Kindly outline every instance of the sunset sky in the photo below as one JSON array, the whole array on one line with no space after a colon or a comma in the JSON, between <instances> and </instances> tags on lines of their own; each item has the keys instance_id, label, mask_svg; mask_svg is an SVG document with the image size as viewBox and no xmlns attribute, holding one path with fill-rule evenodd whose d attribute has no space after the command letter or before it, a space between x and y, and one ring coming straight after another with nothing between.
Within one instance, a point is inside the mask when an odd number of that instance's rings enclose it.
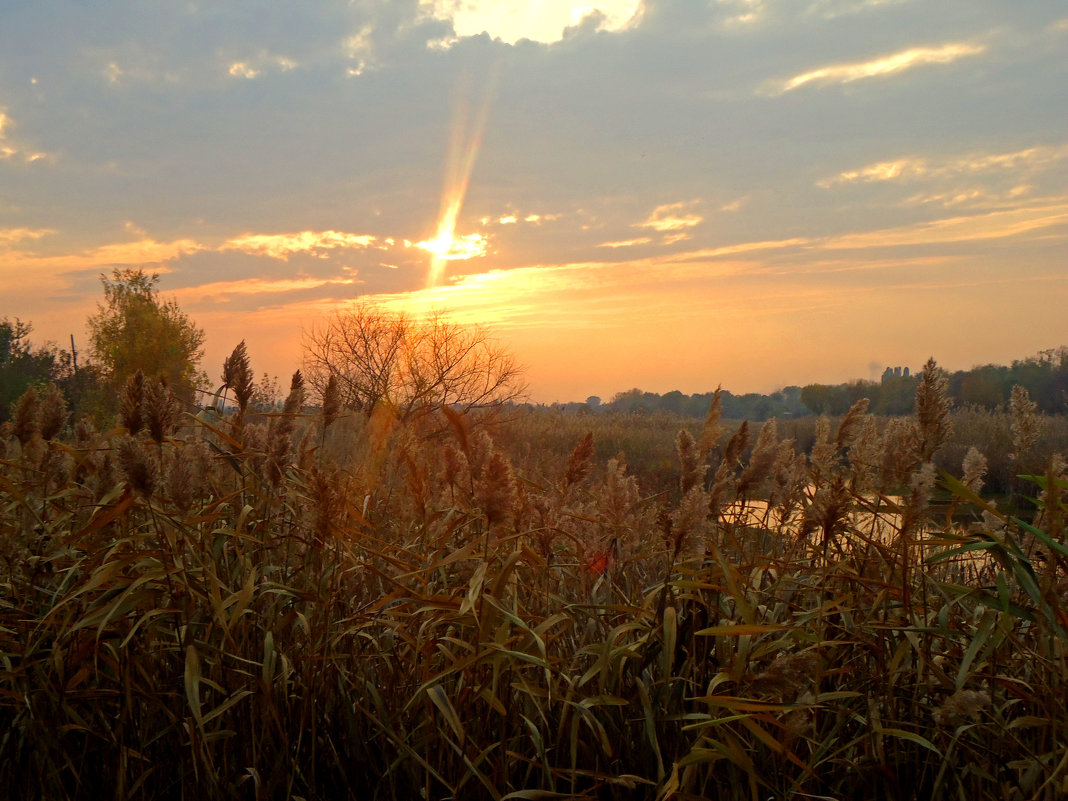
<instances>
[{"instance_id":1,"label":"sunset sky","mask_svg":"<svg viewBox=\"0 0 1068 801\"><path fill-rule=\"evenodd\" d=\"M920 366L931 355L951 370L1010 360L1068 343L1068 7L1063 0L590 0L309 0L302 2L142 0L0 3L0 315L33 323L33 341L86 346L85 320L102 296L99 275L129 265L161 273L161 287L208 333L204 367L216 381L225 355L244 337L255 369L287 378L300 365L302 336L336 308L369 297L416 315L432 310L488 326L524 363L532 400L578 400L637 387L651 391L771 391L786 385L877 377L886 365Z\"/></svg>"}]
</instances>

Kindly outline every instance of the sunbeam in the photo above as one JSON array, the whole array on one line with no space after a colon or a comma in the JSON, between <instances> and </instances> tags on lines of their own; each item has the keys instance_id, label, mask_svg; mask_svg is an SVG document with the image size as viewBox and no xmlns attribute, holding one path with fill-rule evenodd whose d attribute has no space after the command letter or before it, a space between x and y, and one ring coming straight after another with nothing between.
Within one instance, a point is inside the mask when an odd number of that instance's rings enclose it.
<instances>
[{"instance_id":1,"label":"sunbeam","mask_svg":"<svg viewBox=\"0 0 1068 801\"><path fill-rule=\"evenodd\" d=\"M482 234L455 235L455 227L466 196L472 171L481 146L498 69L496 63L491 70L479 102L472 104L469 100L470 90L465 91L464 81L458 88L456 105L445 172L445 179L436 237L416 244L432 254L427 281L427 288L437 286L443 278L446 264L450 260L465 259L485 255L489 243Z\"/></svg>"}]
</instances>

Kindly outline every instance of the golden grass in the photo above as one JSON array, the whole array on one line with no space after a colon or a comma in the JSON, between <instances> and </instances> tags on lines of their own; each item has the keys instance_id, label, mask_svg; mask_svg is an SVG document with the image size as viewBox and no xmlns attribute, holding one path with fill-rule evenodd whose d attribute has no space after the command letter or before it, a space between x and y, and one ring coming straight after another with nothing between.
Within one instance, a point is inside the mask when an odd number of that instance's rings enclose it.
<instances>
[{"instance_id":1,"label":"golden grass","mask_svg":"<svg viewBox=\"0 0 1068 801\"><path fill-rule=\"evenodd\" d=\"M715 413L704 430L629 435L675 462L672 488L644 488L602 437L523 441L537 422L524 417L490 436L453 412L402 426L386 409L369 418L302 414L297 380L282 415L168 422L165 397L143 385L123 418L160 421L141 430L53 432L32 400L4 433L0 477L0 778L9 798L386 798L649 798L1056 798L1068 791L1068 556L1064 528L1067 487L1062 460L1029 482L1042 510L1031 522L1014 517L926 461L947 429L936 375L930 376L924 418L878 430L860 408L836 427L820 423L808 456L768 426L752 439L737 426L721 435ZM937 489L950 500L933 515L929 500Z\"/></svg>"}]
</instances>

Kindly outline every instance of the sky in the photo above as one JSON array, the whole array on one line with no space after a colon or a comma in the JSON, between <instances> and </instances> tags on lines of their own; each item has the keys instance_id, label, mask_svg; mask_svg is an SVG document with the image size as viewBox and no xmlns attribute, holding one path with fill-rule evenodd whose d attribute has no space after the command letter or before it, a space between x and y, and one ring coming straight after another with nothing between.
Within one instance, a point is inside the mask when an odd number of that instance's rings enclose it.
<instances>
[{"instance_id":1,"label":"sky","mask_svg":"<svg viewBox=\"0 0 1068 801\"><path fill-rule=\"evenodd\" d=\"M33 323L33 341L88 347L85 321L102 298L100 275L131 266L159 274L162 297L174 299L207 334L204 367L215 381L225 356L244 338L255 370L286 379L300 365L304 337L359 298L414 316L435 313L489 329L522 363L533 401L578 400L627 390L769 392L787 385L877 378L887 365L921 366L930 355L950 370L1010 361L1068 343L1068 12L1063 0L559 0L281 0L269 4L247 0L0 0L0 315Z\"/></svg>"}]
</instances>

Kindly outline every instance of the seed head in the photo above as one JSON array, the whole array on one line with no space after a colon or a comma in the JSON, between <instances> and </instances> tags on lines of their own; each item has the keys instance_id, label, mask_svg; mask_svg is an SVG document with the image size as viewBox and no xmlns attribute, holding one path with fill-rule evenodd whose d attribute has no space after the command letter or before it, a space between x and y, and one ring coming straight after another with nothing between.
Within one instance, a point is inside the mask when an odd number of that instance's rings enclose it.
<instances>
[{"instance_id":1,"label":"seed head","mask_svg":"<svg viewBox=\"0 0 1068 801\"><path fill-rule=\"evenodd\" d=\"M40 432L42 437L47 440L52 440L61 432L66 425L69 416L64 397L55 383L50 383L44 394L40 410Z\"/></svg>"},{"instance_id":2,"label":"seed head","mask_svg":"<svg viewBox=\"0 0 1068 801\"><path fill-rule=\"evenodd\" d=\"M145 377L143 371L139 370L127 379L120 393L120 417L122 424L127 430L130 435L135 435L141 431L144 426L144 414L143 405L145 390Z\"/></svg>"}]
</instances>

